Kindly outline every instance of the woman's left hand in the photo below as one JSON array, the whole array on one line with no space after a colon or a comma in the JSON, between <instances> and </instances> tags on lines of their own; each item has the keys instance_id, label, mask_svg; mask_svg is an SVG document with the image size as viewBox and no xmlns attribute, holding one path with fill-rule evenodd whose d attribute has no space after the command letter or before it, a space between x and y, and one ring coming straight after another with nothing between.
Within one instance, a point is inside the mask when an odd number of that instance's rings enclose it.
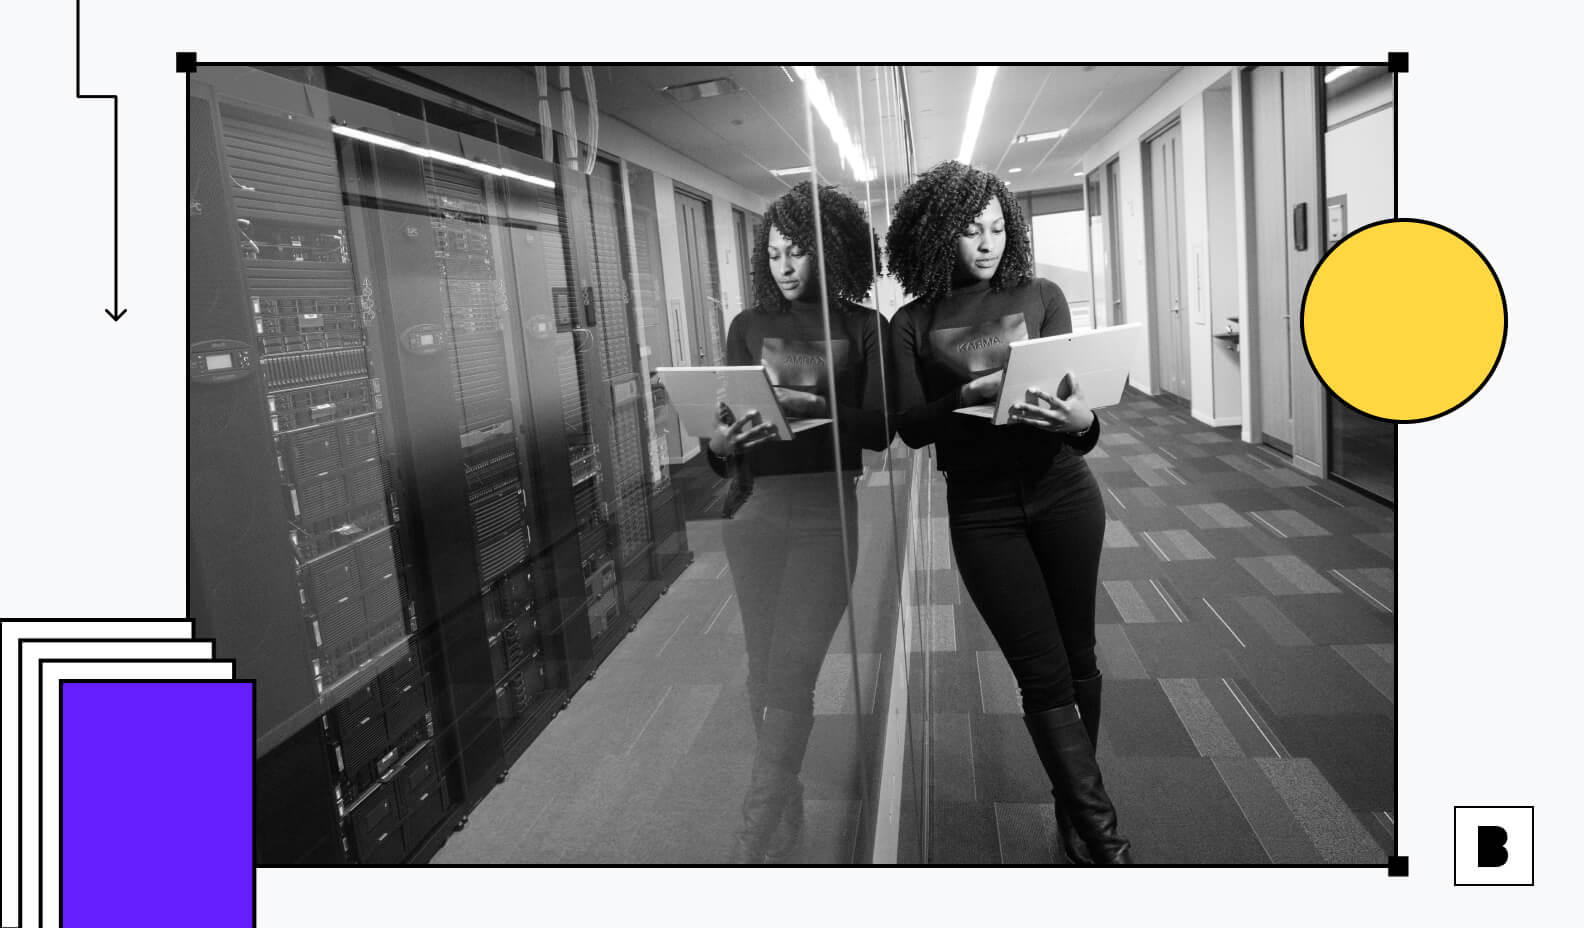
<instances>
[{"instance_id":1,"label":"woman's left hand","mask_svg":"<svg viewBox=\"0 0 1584 928\"><path fill-rule=\"evenodd\" d=\"M1066 378L1070 386L1069 395L1064 400L1036 387L1026 392L1026 402L1014 404L1010 412L1011 421L1026 424L1047 431L1077 434L1087 431L1094 421L1094 415L1087 405L1080 385L1076 377L1069 373Z\"/></svg>"},{"instance_id":2,"label":"woman's left hand","mask_svg":"<svg viewBox=\"0 0 1584 928\"><path fill-rule=\"evenodd\" d=\"M829 407L824 397L814 393L777 386L773 388L778 404L785 415L794 418L813 418L827 416Z\"/></svg>"}]
</instances>

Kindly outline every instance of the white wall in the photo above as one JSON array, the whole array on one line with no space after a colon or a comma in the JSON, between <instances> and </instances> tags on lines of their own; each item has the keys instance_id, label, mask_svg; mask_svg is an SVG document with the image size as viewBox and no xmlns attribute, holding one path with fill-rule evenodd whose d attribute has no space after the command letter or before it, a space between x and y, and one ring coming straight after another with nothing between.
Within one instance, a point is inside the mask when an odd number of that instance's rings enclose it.
<instances>
[{"instance_id":1,"label":"white wall","mask_svg":"<svg viewBox=\"0 0 1584 928\"><path fill-rule=\"evenodd\" d=\"M1335 127L1328 130L1325 137L1325 193L1327 197L1347 195L1347 231L1351 231L1373 222L1394 217L1394 111L1390 104L1390 76L1365 87L1384 84L1387 96L1381 101L1389 105L1347 122L1350 100L1329 101L1328 120Z\"/></svg>"},{"instance_id":2,"label":"white wall","mask_svg":"<svg viewBox=\"0 0 1584 928\"><path fill-rule=\"evenodd\" d=\"M1240 354L1231 344L1214 338L1216 334L1225 332L1232 317L1240 317L1238 302L1239 278L1236 237L1237 199L1235 189L1233 119L1231 88L1227 86L1207 91L1203 97L1205 121L1208 254L1206 258L1207 279L1204 284L1208 304L1207 318L1211 381L1209 420L1216 426L1240 424L1242 420Z\"/></svg>"},{"instance_id":3,"label":"white wall","mask_svg":"<svg viewBox=\"0 0 1584 928\"><path fill-rule=\"evenodd\" d=\"M1183 184L1188 263L1188 290L1193 293L1193 260L1195 245L1204 252L1208 233L1202 93L1232 70L1228 67L1185 67L1083 155L1083 170L1088 173L1114 156L1119 156L1118 194L1123 255L1121 267L1128 321L1154 325L1150 315L1151 295L1148 272L1142 146L1143 135L1174 114L1183 113ZM1204 418L1197 409L1201 363L1208 370L1208 355L1196 344L1208 338L1208 324L1190 326L1195 345L1190 353L1197 417ZM1146 392L1154 392L1148 357L1142 357L1132 373L1132 384Z\"/></svg>"}]
</instances>

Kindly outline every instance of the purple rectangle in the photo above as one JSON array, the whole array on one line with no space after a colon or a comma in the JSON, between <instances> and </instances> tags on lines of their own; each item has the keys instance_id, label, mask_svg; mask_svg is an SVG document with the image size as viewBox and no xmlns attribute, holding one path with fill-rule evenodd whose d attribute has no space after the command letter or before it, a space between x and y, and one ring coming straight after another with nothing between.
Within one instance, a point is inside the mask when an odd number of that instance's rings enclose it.
<instances>
[{"instance_id":1,"label":"purple rectangle","mask_svg":"<svg viewBox=\"0 0 1584 928\"><path fill-rule=\"evenodd\" d=\"M251 928L254 922L253 787L254 690L252 681L63 681L61 697L61 860L62 928L157 926L165 928Z\"/></svg>"}]
</instances>

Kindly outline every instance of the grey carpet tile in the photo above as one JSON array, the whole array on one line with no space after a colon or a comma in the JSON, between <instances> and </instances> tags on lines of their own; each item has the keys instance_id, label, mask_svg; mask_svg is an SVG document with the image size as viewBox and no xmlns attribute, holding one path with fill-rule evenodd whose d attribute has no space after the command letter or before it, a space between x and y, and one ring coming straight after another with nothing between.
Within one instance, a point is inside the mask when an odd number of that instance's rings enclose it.
<instances>
[{"instance_id":1,"label":"grey carpet tile","mask_svg":"<svg viewBox=\"0 0 1584 928\"><path fill-rule=\"evenodd\" d=\"M727 569L725 553L721 552L695 552L693 563L678 577L678 582L689 582L705 580L715 580L723 578Z\"/></svg>"},{"instance_id":2,"label":"grey carpet tile","mask_svg":"<svg viewBox=\"0 0 1584 928\"><path fill-rule=\"evenodd\" d=\"M1179 621L1165 602L1148 582L1141 583L1130 580L1101 580L1101 595L1107 598L1122 621L1131 624Z\"/></svg>"},{"instance_id":3,"label":"grey carpet tile","mask_svg":"<svg viewBox=\"0 0 1584 928\"><path fill-rule=\"evenodd\" d=\"M1355 535L1356 540L1377 551L1389 559L1395 559L1396 532L1367 532Z\"/></svg>"},{"instance_id":4,"label":"grey carpet tile","mask_svg":"<svg viewBox=\"0 0 1584 928\"><path fill-rule=\"evenodd\" d=\"M1222 610L1222 614L1243 639L1245 643L1258 640L1261 635L1271 644L1284 647L1304 647L1315 643L1287 615L1275 598L1268 596L1241 596L1236 598L1234 608Z\"/></svg>"},{"instance_id":5,"label":"grey carpet tile","mask_svg":"<svg viewBox=\"0 0 1584 928\"><path fill-rule=\"evenodd\" d=\"M957 607L953 604L925 604L916 611L919 618L918 633L909 644L910 650L927 650L934 653L958 651L957 618Z\"/></svg>"},{"instance_id":6,"label":"grey carpet tile","mask_svg":"<svg viewBox=\"0 0 1584 928\"><path fill-rule=\"evenodd\" d=\"M928 590L928 601L937 604L956 604L963 598L959 576L955 569L931 571L925 582Z\"/></svg>"},{"instance_id":7,"label":"grey carpet tile","mask_svg":"<svg viewBox=\"0 0 1584 928\"><path fill-rule=\"evenodd\" d=\"M1391 560L1348 533L1322 537L1294 538L1284 543L1288 552L1303 559L1306 563L1338 586L1342 586L1330 572L1334 570L1379 569L1391 571Z\"/></svg>"},{"instance_id":8,"label":"grey carpet tile","mask_svg":"<svg viewBox=\"0 0 1584 928\"><path fill-rule=\"evenodd\" d=\"M1104 682L1101 745L1108 753L1123 757L1199 757L1198 751L1165 694L1156 680L1108 680Z\"/></svg>"},{"instance_id":9,"label":"grey carpet tile","mask_svg":"<svg viewBox=\"0 0 1584 928\"><path fill-rule=\"evenodd\" d=\"M1008 663L999 650L991 651L975 651L975 655L980 693L979 711L987 713L1009 713L1016 714L1022 711L1018 684Z\"/></svg>"},{"instance_id":10,"label":"grey carpet tile","mask_svg":"<svg viewBox=\"0 0 1584 928\"><path fill-rule=\"evenodd\" d=\"M1096 626L1096 650L1098 664L1102 674L1112 680L1145 679L1150 676L1134 646L1126 628L1119 625L1107 624Z\"/></svg>"},{"instance_id":11,"label":"grey carpet tile","mask_svg":"<svg viewBox=\"0 0 1584 928\"><path fill-rule=\"evenodd\" d=\"M972 651L937 652L930 656L930 703L935 711L964 713L981 711L981 689L979 681L977 652ZM923 663L917 663L912 670L922 676Z\"/></svg>"},{"instance_id":12,"label":"grey carpet tile","mask_svg":"<svg viewBox=\"0 0 1584 928\"><path fill-rule=\"evenodd\" d=\"M1310 760L1300 758L1292 760L1262 759L1257 762L1311 839L1325 862L1335 864L1381 863L1387 855L1365 829Z\"/></svg>"},{"instance_id":13,"label":"grey carpet tile","mask_svg":"<svg viewBox=\"0 0 1584 928\"><path fill-rule=\"evenodd\" d=\"M862 763L860 725L864 724L855 716L817 716L806 750L801 775L807 797L816 799L855 800L860 798Z\"/></svg>"},{"instance_id":14,"label":"grey carpet tile","mask_svg":"<svg viewBox=\"0 0 1584 928\"><path fill-rule=\"evenodd\" d=\"M932 766L931 788L936 802L977 802L980 798L976 776L974 736L970 713L936 711L930 729Z\"/></svg>"},{"instance_id":15,"label":"grey carpet tile","mask_svg":"<svg viewBox=\"0 0 1584 928\"><path fill-rule=\"evenodd\" d=\"M1134 486L1115 488L1115 495L1128 513L1133 513L1133 518L1139 518L1142 510L1146 510L1162 507L1166 505L1158 493L1148 487Z\"/></svg>"},{"instance_id":16,"label":"grey carpet tile","mask_svg":"<svg viewBox=\"0 0 1584 928\"><path fill-rule=\"evenodd\" d=\"M1295 596L1275 598L1284 614L1317 645L1389 642L1395 637L1394 616L1384 612L1364 598L1351 592L1332 596Z\"/></svg>"},{"instance_id":17,"label":"grey carpet tile","mask_svg":"<svg viewBox=\"0 0 1584 928\"><path fill-rule=\"evenodd\" d=\"M1139 578L1139 582L1153 581L1179 597L1179 602L1190 601L1203 597L1222 597L1253 594L1265 592L1264 587L1252 576L1219 557L1214 560L1181 561L1155 565L1153 569Z\"/></svg>"},{"instance_id":18,"label":"grey carpet tile","mask_svg":"<svg viewBox=\"0 0 1584 928\"><path fill-rule=\"evenodd\" d=\"M1198 529L1205 530L1224 528L1241 528L1249 526L1250 522L1224 502L1180 505L1179 509Z\"/></svg>"},{"instance_id":19,"label":"grey carpet tile","mask_svg":"<svg viewBox=\"0 0 1584 928\"><path fill-rule=\"evenodd\" d=\"M1330 715L1304 715L1273 718L1273 722L1285 747L1295 756L1309 760L1350 808L1357 810L1391 809L1395 802L1395 724L1393 720L1373 713L1342 713Z\"/></svg>"},{"instance_id":20,"label":"grey carpet tile","mask_svg":"<svg viewBox=\"0 0 1584 928\"><path fill-rule=\"evenodd\" d=\"M1332 649L1379 692L1388 700L1395 702L1395 669L1393 663L1387 661L1383 656L1368 645L1333 645Z\"/></svg>"},{"instance_id":21,"label":"grey carpet tile","mask_svg":"<svg viewBox=\"0 0 1584 928\"><path fill-rule=\"evenodd\" d=\"M874 712L879 654L829 653L823 663L814 691L814 711L816 715L867 714Z\"/></svg>"},{"instance_id":22,"label":"grey carpet tile","mask_svg":"<svg viewBox=\"0 0 1584 928\"><path fill-rule=\"evenodd\" d=\"M1000 851L993 804L984 802L936 802L931 805L929 827L930 863L938 865L968 865L994 863L998 861Z\"/></svg>"},{"instance_id":23,"label":"grey carpet tile","mask_svg":"<svg viewBox=\"0 0 1584 928\"><path fill-rule=\"evenodd\" d=\"M1108 549L1113 548L1129 548L1138 547L1140 543L1120 520L1113 519L1107 519L1103 547Z\"/></svg>"},{"instance_id":24,"label":"grey carpet tile","mask_svg":"<svg viewBox=\"0 0 1584 928\"><path fill-rule=\"evenodd\" d=\"M1128 626L1124 629L1127 637L1149 676L1157 678L1210 677L1234 676L1239 674L1239 663L1234 651L1235 643L1223 641L1224 630L1219 627L1196 622L1180 624L1176 623Z\"/></svg>"},{"instance_id":25,"label":"grey carpet tile","mask_svg":"<svg viewBox=\"0 0 1584 928\"><path fill-rule=\"evenodd\" d=\"M1044 801L1050 797L1051 784L1041 765L1022 716L1014 714L972 716L972 745L974 752L974 779L978 800L985 803L1002 802L1034 803ZM1102 745L1106 740L1102 721Z\"/></svg>"},{"instance_id":26,"label":"grey carpet tile","mask_svg":"<svg viewBox=\"0 0 1584 928\"><path fill-rule=\"evenodd\" d=\"M1238 652L1235 657L1242 671L1240 677L1278 717L1317 713L1330 714L1355 713L1376 714L1386 718L1392 717L1394 706L1362 678L1333 651L1327 647L1252 649Z\"/></svg>"},{"instance_id":27,"label":"grey carpet tile","mask_svg":"<svg viewBox=\"0 0 1584 928\"><path fill-rule=\"evenodd\" d=\"M1362 597L1373 606L1386 613L1395 612L1395 575L1393 570L1386 568L1366 568L1333 568L1330 572L1332 576L1341 586Z\"/></svg>"},{"instance_id":28,"label":"grey carpet tile","mask_svg":"<svg viewBox=\"0 0 1584 928\"><path fill-rule=\"evenodd\" d=\"M1173 562L1214 559L1215 555L1190 531L1183 529L1169 529L1160 531L1141 533L1148 544L1164 561Z\"/></svg>"},{"instance_id":29,"label":"grey carpet tile","mask_svg":"<svg viewBox=\"0 0 1584 928\"><path fill-rule=\"evenodd\" d=\"M1106 787L1116 807L1120 833L1131 840L1136 861L1147 864L1259 864L1269 860L1255 832L1214 765L1218 759L1194 757L1189 759L1148 757L1116 757L1103 763Z\"/></svg>"},{"instance_id":30,"label":"grey carpet tile","mask_svg":"<svg viewBox=\"0 0 1584 928\"><path fill-rule=\"evenodd\" d=\"M975 650L993 650L998 647L990 630L970 598L965 594L962 601L956 606L956 637L958 650L966 651Z\"/></svg>"},{"instance_id":31,"label":"grey carpet tile","mask_svg":"<svg viewBox=\"0 0 1584 928\"><path fill-rule=\"evenodd\" d=\"M1198 681L1193 679L1162 678L1158 681L1201 757L1244 757L1241 746Z\"/></svg>"},{"instance_id":32,"label":"grey carpet tile","mask_svg":"<svg viewBox=\"0 0 1584 928\"><path fill-rule=\"evenodd\" d=\"M1238 752L1244 757L1276 757L1289 755L1288 749L1273 725L1240 681L1232 677L1202 678L1197 681L1201 690L1238 746Z\"/></svg>"},{"instance_id":33,"label":"grey carpet tile","mask_svg":"<svg viewBox=\"0 0 1584 928\"><path fill-rule=\"evenodd\" d=\"M1330 535L1331 532L1295 509L1277 509L1279 510L1251 511L1248 517L1269 530L1279 538L1288 539Z\"/></svg>"},{"instance_id":34,"label":"grey carpet tile","mask_svg":"<svg viewBox=\"0 0 1584 928\"><path fill-rule=\"evenodd\" d=\"M1255 760L1246 758L1215 758L1214 765L1244 818L1249 823L1269 862L1277 864L1313 865L1325 862L1296 817Z\"/></svg>"},{"instance_id":35,"label":"grey carpet tile","mask_svg":"<svg viewBox=\"0 0 1584 928\"><path fill-rule=\"evenodd\" d=\"M1057 840L1053 800L1034 803L994 803L1000 863L1008 864L1053 865Z\"/></svg>"},{"instance_id":36,"label":"grey carpet tile","mask_svg":"<svg viewBox=\"0 0 1584 928\"><path fill-rule=\"evenodd\" d=\"M1336 586L1298 557L1291 555L1237 558L1236 562L1257 579L1270 592L1277 595L1312 594L1324 594L1340 592Z\"/></svg>"},{"instance_id":37,"label":"grey carpet tile","mask_svg":"<svg viewBox=\"0 0 1584 928\"><path fill-rule=\"evenodd\" d=\"M1394 855L1396 846L1395 825L1391 818L1391 813L1385 810L1367 811L1355 810L1355 814L1373 839L1383 848Z\"/></svg>"}]
</instances>

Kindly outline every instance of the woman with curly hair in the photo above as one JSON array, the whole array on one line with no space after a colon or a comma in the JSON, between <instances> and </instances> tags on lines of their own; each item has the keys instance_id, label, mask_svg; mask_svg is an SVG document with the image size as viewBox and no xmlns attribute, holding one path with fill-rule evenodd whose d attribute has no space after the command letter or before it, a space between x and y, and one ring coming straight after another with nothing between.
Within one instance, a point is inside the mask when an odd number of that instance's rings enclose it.
<instances>
[{"instance_id":1,"label":"woman with curly hair","mask_svg":"<svg viewBox=\"0 0 1584 928\"><path fill-rule=\"evenodd\" d=\"M706 446L712 468L733 481L726 499L723 542L741 613L748 655L748 705L758 737L735 855L739 863L786 862L798 854L803 830L803 797L799 775L813 722L813 692L828 646L845 610L856 550L856 484L863 448L882 451L890 442L881 365L886 338L882 316L857 304L871 290L877 242L859 205L832 187L818 189L818 224L811 185L804 181L770 205L755 240L752 261L756 305L732 318L725 351L728 365L765 365L783 413L789 418L831 418L834 422L797 432L791 441L774 441L775 429L754 409L735 417L728 408ZM822 244L824 267L816 257Z\"/></svg>"},{"instance_id":2,"label":"woman with curly hair","mask_svg":"<svg viewBox=\"0 0 1584 928\"><path fill-rule=\"evenodd\" d=\"M1076 381L1060 396L1033 389L1012 410L1012 424L998 427L989 419L959 414L958 408L997 400L1011 341L1071 332L1070 308L1056 283L1032 276L1029 228L1009 188L992 174L948 161L920 176L900 197L887 238L890 270L913 298L891 321L898 431L911 448L934 443L938 467L946 474L950 533L961 578L1017 678L1028 730L1052 784L1062 850L1073 863L1131 864L1130 844L1118 835L1115 810L1104 789L1095 756L1102 688L1095 653L1095 599L1106 514L1097 483L1082 456L1097 444L1100 425Z\"/></svg>"}]
</instances>

